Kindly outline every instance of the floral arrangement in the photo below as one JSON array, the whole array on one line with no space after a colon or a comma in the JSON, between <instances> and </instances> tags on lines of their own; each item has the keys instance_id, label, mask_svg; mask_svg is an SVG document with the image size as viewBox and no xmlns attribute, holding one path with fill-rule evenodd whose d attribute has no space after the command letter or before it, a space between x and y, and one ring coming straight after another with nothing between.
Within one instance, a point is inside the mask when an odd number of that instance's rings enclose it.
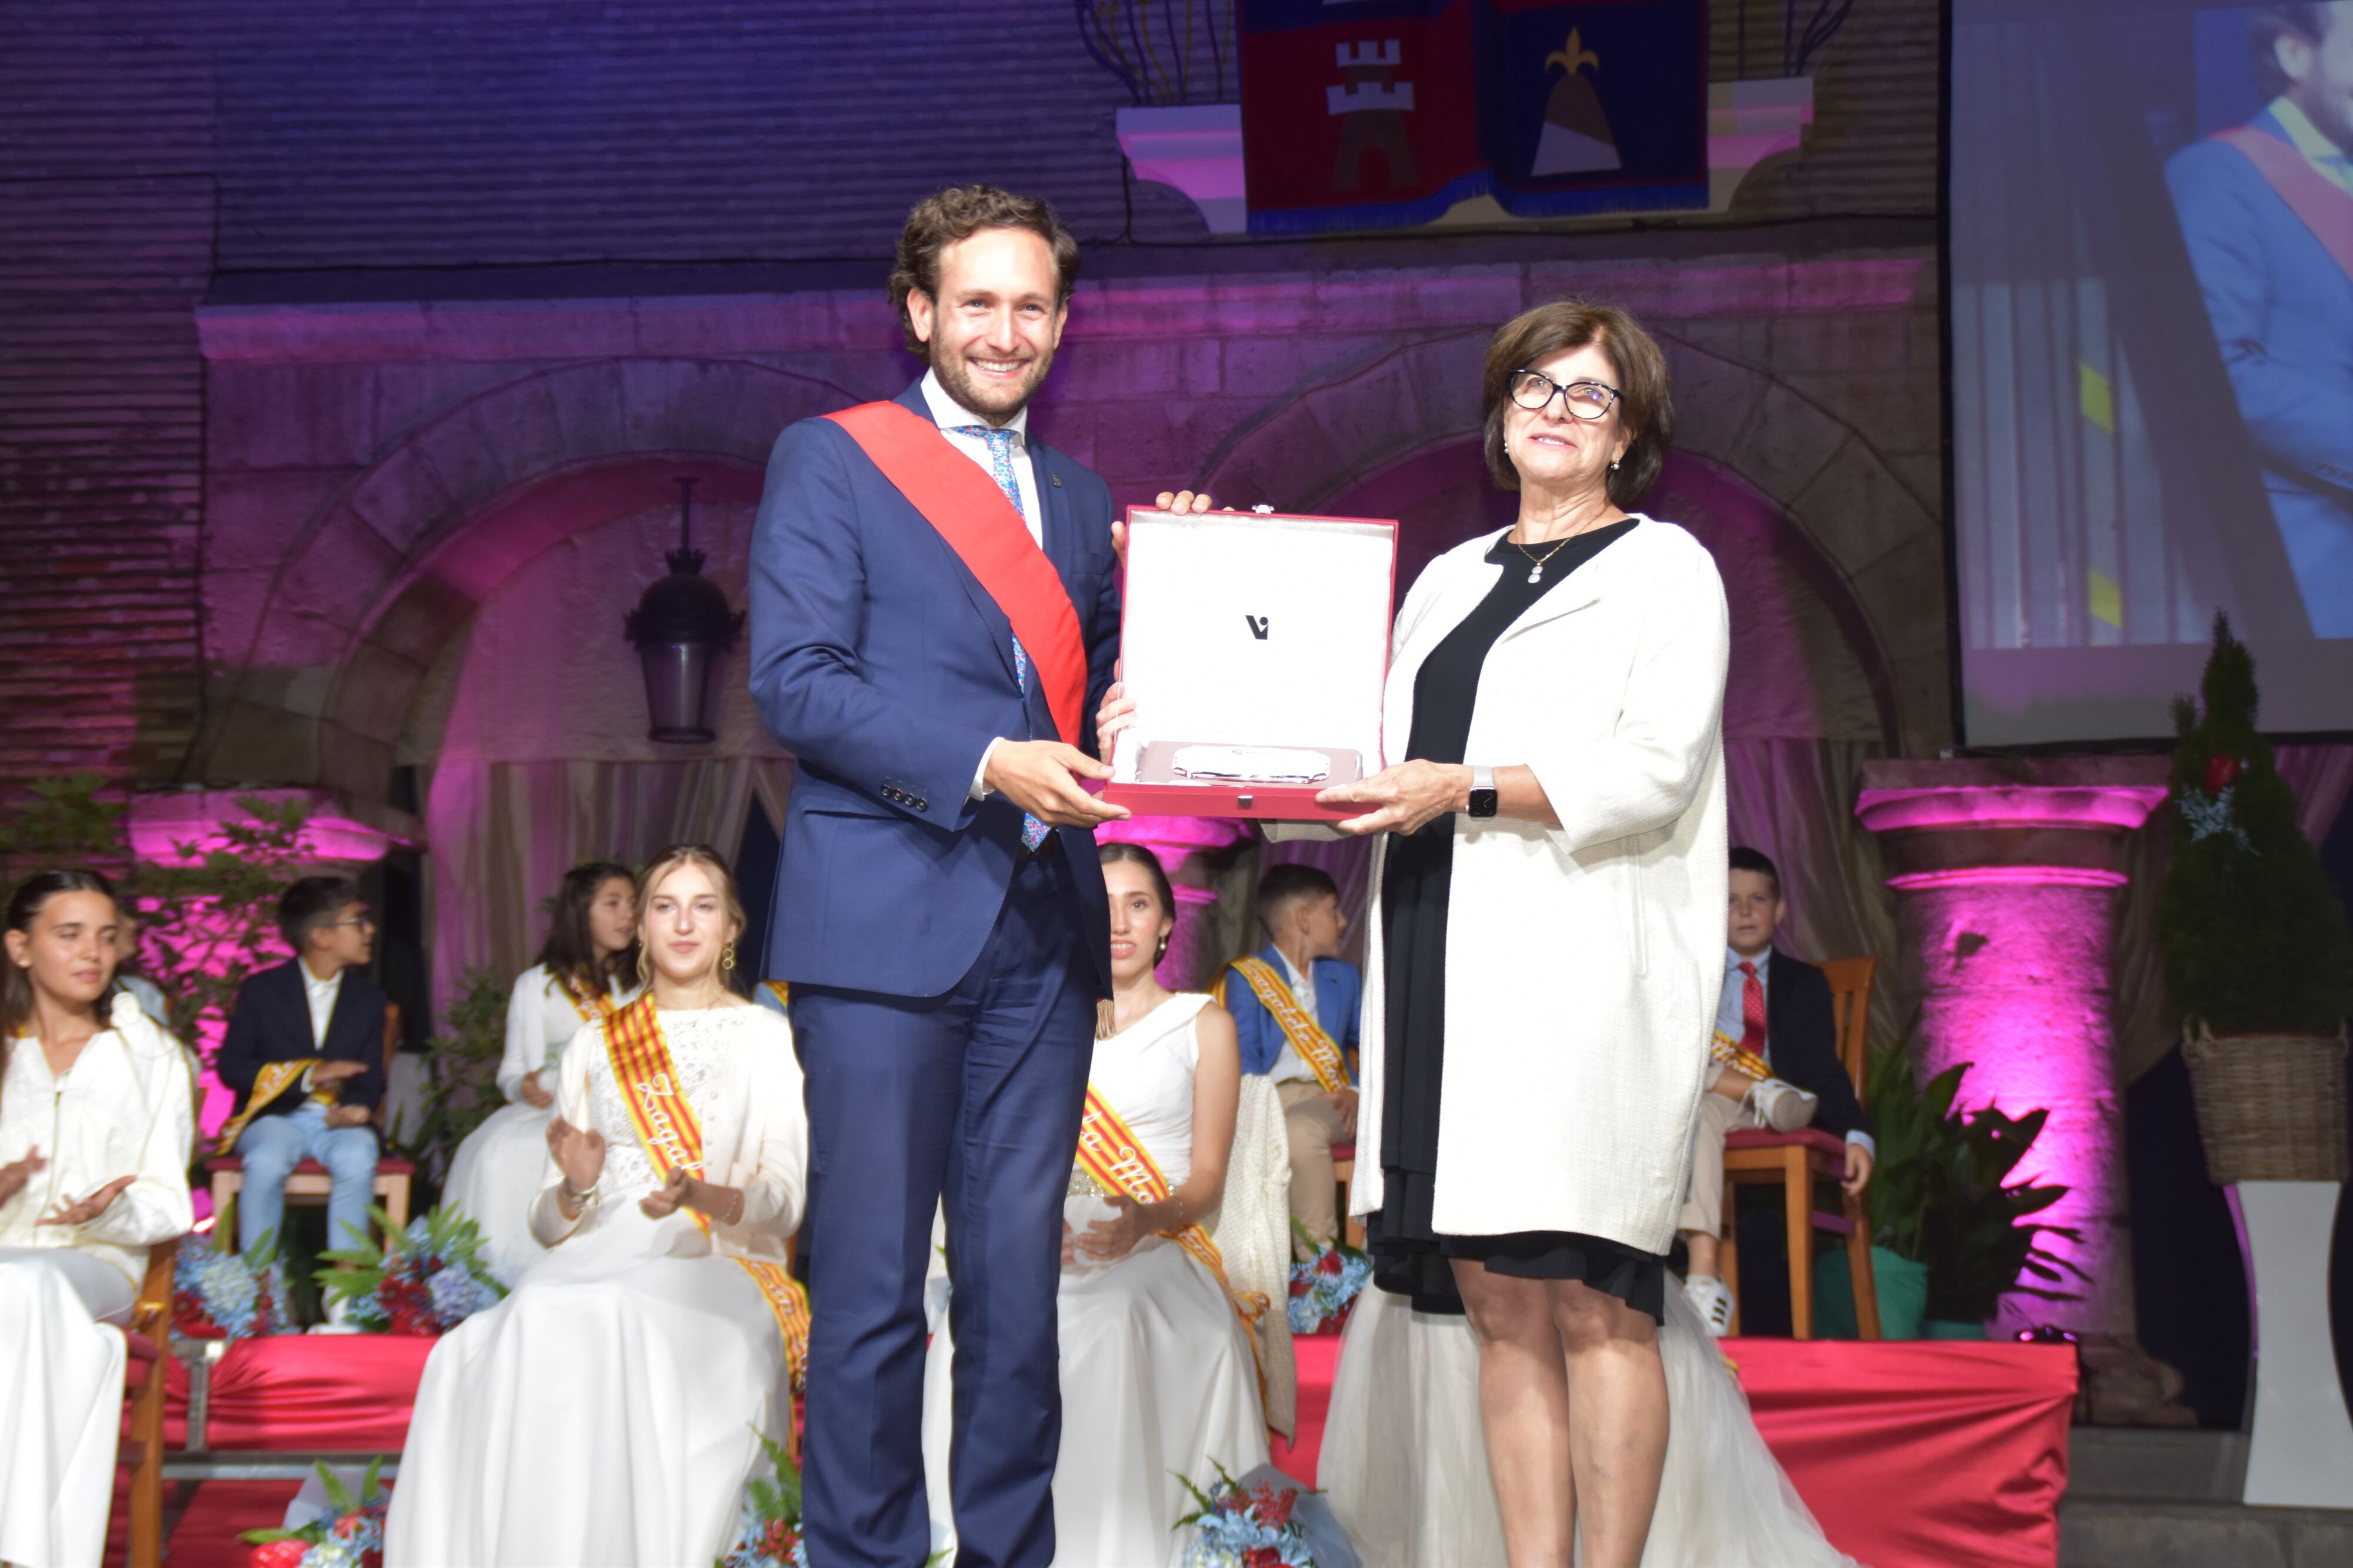
<instances>
[{"instance_id":1,"label":"floral arrangement","mask_svg":"<svg viewBox=\"0 0 2353 1568\"><path fill-rule=\"evenodd\" d=\"M1294 1514L1299 1494L1296 1489L1279 1489L1264 1479L1246 1489L1218 1464L1219 1481L1206 1491L1181 1476L1199 1507L1177 1522L1197 1527L1183 1560L1183 1568L1315 1568L1307 1531Z\"/></svg>"},{"instance_id":2,"label":"floral arrangement","mask_svg":"<svg viewBox=\"0 0 2353 1568\"><path fill-rule=\"evenodd\" d=\"M1315 1258L1292 1265L1287 1309L1293 1333L1304 1335L1343 1328L1355 1301L1370 1280L1374 1269L1367 1253L1341 1242L1325 1244ZM1294 1230L1303 1241L1310 1239L1293 1220Z\"/></svg>"},{"instance_id":3,"label":"floral arrangement","mask_svg":"<svg viewBox=\"0 0 2353 1568\"><path fill-rule=\"evenodd\" d=\"M253 1548L248 1556L249 1568L381 1568L385 1519L388 1504L379 1476L382 1456L371 1460L357 1495L322 1462L317 1466L332 1509L332 1516L291 1529L262 1529L245 1532L237 1538Z\"/></svg>"},{"instance_id":4,"label":"floral arrangement","mask_svg":"<svg viewBox=\"0 0 2353 1568\"><path fill-rule=\"evenodd\" d=\"M396 1230L381 1208L373 1212L385 1238L382 1249L372 1240L358 1247L322 1253L319 1280L324 1294L345 1304L350 1323L366 1331L424 1336L438 1336L506 1296L506 1289L479 1258L480 1235L476 1223L459 1210L438 1208L411 1221L406 1231Z\"/></svg>"},{"instance_id":5,"label":"floral arrangement","mask_svg":"<svg viewBox=\"0 0 2353 1568\"><path fill-rule=\"evenodd\" d=\"M174 1269L173 1322L174 1331L185 1338L238 1340L300 1331L290 1320L282 1268L277 1255L274 1237L265 1236L243 1254L233 1249L234 1211L227 1206L216 1221L210 1246L189 1239L177 1248Z\"/></svg>"},{"instance_id":6,"label":"floral arrangement","mask_svg":"<svg viewBox=\"0 0 2353 1568\"><path fill-rule=\"evenodd\" d=\"M756 1433L774 1478L754 1475L747 1482L734 1540L714 1568L808 1568L807 1548L802 1536L800 1478L798 1468L783 1445L761 1433Z\"/></svg>"}]
</instances>

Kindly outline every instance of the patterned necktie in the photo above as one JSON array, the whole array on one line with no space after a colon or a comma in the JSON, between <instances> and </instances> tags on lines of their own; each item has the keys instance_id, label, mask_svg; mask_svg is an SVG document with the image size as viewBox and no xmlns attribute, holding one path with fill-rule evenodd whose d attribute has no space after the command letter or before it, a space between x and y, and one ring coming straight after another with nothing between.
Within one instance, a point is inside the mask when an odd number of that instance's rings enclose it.
<instances>
[{"instance_id":1,"label":"patterned necktie","mask_svg":"<svg viewBox=\"0 0 2353 1568\"><path fill-rule=\"evenodd\" d=\"M953 433L983 440L987 447L990 474L1018 516L1027 520L1014 466L1017 434L1010 429L970 425L953 427ZM1018 635L1012 640L1018 689L1024 699L1025 736L1034 739L1034 726L1030 723L1027 703L1029 660ZM1033 853L1042 845L1050 829L1041 820L1025 812L1022 827L1022 842L1025 849Z\"/></svg>"},{"instance_id":2,"label":"patterned necktie","mask_svg":"<svg viewBox=\"0 0 2353 1568\"><path fill-rule=\"evenodd\" d=\"M1744 961L1736 966L1744 977L1742 994L1742 1049L1762 1058L1766 1056L1766 1002L1763 984L1753 963Z\"/></svg>"}]
</instances>

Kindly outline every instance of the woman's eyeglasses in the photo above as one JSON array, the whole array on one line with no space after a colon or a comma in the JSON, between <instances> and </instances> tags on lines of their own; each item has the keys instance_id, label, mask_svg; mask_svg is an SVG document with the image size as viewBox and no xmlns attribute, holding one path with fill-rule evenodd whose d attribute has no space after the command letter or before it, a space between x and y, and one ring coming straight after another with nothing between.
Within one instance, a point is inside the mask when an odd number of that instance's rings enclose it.
<instances>
[{"instance_id":1,"label":"woman's eyeglasses","mask_svg":"<svg viewBox=\"0 0 2353 1568\"><path fill-rule=\"evenodd\" d=\"M1511 374L1507 386L1514 402L1524 408L1541 411L1558 394L1568 415L1582 421L1596 421L1605 416L1620 395L1620 389L1588 379L1562 384L1533 369L1520 369Z\"/></svg>"}]
</instances>

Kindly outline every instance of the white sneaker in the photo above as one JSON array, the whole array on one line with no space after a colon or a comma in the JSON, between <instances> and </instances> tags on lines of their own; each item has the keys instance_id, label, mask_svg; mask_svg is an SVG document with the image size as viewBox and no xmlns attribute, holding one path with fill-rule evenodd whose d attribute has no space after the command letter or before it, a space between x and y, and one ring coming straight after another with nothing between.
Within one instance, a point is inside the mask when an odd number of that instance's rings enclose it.
<instances>
[{"instance_id":1,"label":"white sneaker","mask_svg":"<svg viewBox=\"0 0 2353 1568\"><path fill-rule=\"evenodd\" d=\"M1697 1312L1710 1335L1720 1338L1728 1334L1735 1304L1733 1294L1722 1278L1693 1275L1683 1281L1683 1288L1687 1299Z\"/></svg>"},{"instance_id":2,"label":"white sneaker","mask_svg":"<svg viewBox=\"0 0 2353 1568\"><path fill-rule=\"evenodd\" d=\"M1819 1105L1819 1097L1777 1078L1758 1081L1750 1091L1749 1103L1758 1121L1777 1132L1790 1132L1810 1124Z\"/></svg>"},{"instance_id":3,"label":"white sneaker","mask_svg":"<svg viewBox=\"0 0 2353 1568\"><path fill-rule=\"evenodd\" d=\"M306 1332L315 1335L353 1335L364 1331L359 1325L351 1321L348 1305L339 1298L329 1300L325 1305L326 1317L324 1321L311 1326Z\"/></svg>"}]
</instances>

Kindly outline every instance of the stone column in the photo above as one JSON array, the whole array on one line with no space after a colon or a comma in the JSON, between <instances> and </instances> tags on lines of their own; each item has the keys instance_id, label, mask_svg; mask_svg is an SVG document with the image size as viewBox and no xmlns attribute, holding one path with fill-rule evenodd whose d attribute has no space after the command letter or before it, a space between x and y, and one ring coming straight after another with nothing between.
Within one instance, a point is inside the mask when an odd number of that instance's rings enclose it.
<instances>
[{"instance_id":1,"label":"stone column","mask_svg":"<svg viewBox=\"0 0 2353 1568\"><path fill-rule=\"evenodd\" d=\"M1176 921L1166 953L1155 972L1161 984L1171 990L1198 989L1209 977L1207 970L1223 955L1209 951L1210 914L1218 897L1211 884L1208 857L1250 837L1248 824L1236 819L1183 816L1136 816L1096 829L1098 843L1131 842L1150 849L1168 877L1176 900Z\"/></svg>"},{"instance_id":2,"label":"stone column","mask_svg":"<svg viewBox=\"0 0 2353 1568\"><path fill-rule=\"evenodd\" d=\"M2018 1173L2067 1185L2067 1196L2039 1218L2081 1231L2080 1244L2046 1237L2045 1244L2091 1276L2076 1302L2007 1296L1993 1328L1998 1334L2048 1321L2075 1331L2085 1343L2098 1418L2177 1424L2166 1412L2179 1377L2137 1349L2120 1091L2113 1067L2112 942L2124 839L2165 799L2168 762L2160 757L2086 758L1879 762L1867 764L1856 813L1879 837L1898 900L1903 971L1921 995L1915 1062L1924 1079L1960 1061L1971 1064L1960 1089L1963 1106L1996 1104L2011 1114L2048 1107L2051 1117Z\"/></svg>"}]
</instances>

